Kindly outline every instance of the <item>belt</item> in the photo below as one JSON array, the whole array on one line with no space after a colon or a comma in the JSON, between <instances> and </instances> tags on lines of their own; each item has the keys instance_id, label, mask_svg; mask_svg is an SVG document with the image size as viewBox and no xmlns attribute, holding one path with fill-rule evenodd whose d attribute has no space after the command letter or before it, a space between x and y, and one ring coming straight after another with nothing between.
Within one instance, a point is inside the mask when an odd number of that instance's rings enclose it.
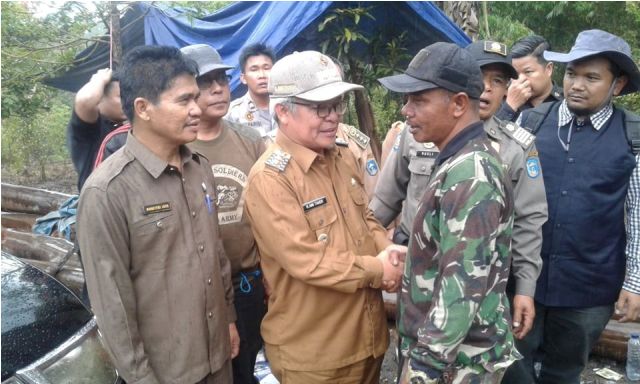
<instances>
[{"instance_id":1,"label":"belt","mask_svg":"<svg viewBox=\"0 0 640 384\"><path fill-rule=\"evenodd\" d=\"M242 270L232 277L232 282L234 291L239 291L243 293L250 293L253 288L253 284L261 275L261 271L258 265L253 267Z\"/></svg>"}]
</instances>

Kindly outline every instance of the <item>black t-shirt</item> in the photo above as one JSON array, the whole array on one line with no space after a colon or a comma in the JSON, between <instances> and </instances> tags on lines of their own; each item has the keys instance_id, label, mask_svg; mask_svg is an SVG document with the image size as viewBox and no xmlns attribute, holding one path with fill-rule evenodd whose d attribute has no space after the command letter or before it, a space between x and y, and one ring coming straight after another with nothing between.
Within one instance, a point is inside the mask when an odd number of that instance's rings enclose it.
<instances>
[{"instance_id":1,"label":"black t-shirt","mask_svg":"<svg viewBox=\"0 0 640 384\"><path fill-rule=\"evenodd\" d=\"M74 110L67 128L67 143L73 164L78 174L78 191L80 191L86 180L91 173L96 156L100 146L103 140L110 132L121 124L112 122L100 116L95 123L88 123L79 118Z\"/></svg>"}]
</instances>

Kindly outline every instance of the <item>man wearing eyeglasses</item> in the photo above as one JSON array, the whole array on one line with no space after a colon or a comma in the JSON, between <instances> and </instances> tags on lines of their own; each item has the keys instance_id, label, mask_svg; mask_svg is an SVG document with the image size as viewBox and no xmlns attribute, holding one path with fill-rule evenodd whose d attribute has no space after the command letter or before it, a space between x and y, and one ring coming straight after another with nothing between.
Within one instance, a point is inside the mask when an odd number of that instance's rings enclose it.
<instances>
[{"instance_id":1,"label":"man wearing eyeglasses","mask_svg":"<svg viewBox=\"0 0 640 384\"><path fill-rule=\"evenodd\" d=\"M236 324L240 338L240 353L232 360L234 384L252 384L256 382L253 373L257 354L263 345L260 335L260 323L265 312L264 293L258 253L247 217L244 213L244 199L247 176L252 166L265 150L265 145L259 133L253 128L223 119L229 108L230 93L226 71L232 67L223 63L221 57L215 49L205 44L198 44L182 48L182 54L198 63L199 75L196 80L200 93L197 103L202 111L196 140L188 145L191 150L202 154L207 157L212 168L216 187L215 191L203 191L213 198L208 204L208 209L217 211L219 225L225 251L230 260L237 318Z\"/></svg>"},{"instance_id":2,"label":"man wearing eyeglasses","mask_svg":"<svg viewBox=\"0 0 640 384\"><path fill-rule=\"evenodd\" d=\"M349 91L363 89L358 85L343 82L338 66L328 57L316 51L294 52L276 62L272 69L269 85L272 106L279 126L275 141L252 168L246 192L246 208L261 257L261 267L271 288L268 309L261 327L267 357L273 373L281 383L378 383L382 360L389 341L381 289L397 291L406 247L392 245L386 237L386 232L368 209L362 173L355 158L344 142L336 139L339 121L346 108L343 96Z\"/></svg>"}]
</instances>

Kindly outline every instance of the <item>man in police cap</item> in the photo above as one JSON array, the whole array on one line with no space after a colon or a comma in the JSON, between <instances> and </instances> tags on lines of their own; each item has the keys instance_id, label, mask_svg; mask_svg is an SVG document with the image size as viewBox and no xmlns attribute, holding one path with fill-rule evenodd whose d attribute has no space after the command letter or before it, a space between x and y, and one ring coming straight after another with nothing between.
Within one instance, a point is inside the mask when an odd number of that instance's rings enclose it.
<instances>
[{"instance_id":1,"label":"man in police cap","mask_svg":"<svg viewBox=\"0 0 640 384\"><path fill-rule=\"evenodd\" d=\"M568 54L545 51L544 58L550 61L567 63L563 83L565 99L524 111L521 116L522 125L534 131L542 165L550 219L543 225L542 270L536 286L535 300L537 316L532 330L517 346L525 357L505 375L505 382L520 384L534 382L534 359L539 356L542 364L538 383L578 384L590 351L612 315L617 299L617 309L626 314L624 321L636 318L640 304L639 276L635 268L638 255L631 255L625 277L625 240L624 207L630 176L636 165L634 153L638 130L638 118L612 105L613 96L637 92L640 86L640 74L631 54L630 46L622 38L600 30L587 30L579 34L574 45Z\"/></svg>"},{"instance_id":2,"label":"man in police cap","mask_svg":"<svg viewBox=\"0 0 640 384\"><path fill-rule=\"evenodd\" d=\"M540 249L542 244L541 228L547 217L546 197L533 136L514 124L498 120L493 115L500 107L507 91L508 79L517 77L517 73L510 63L510 58L505 45L494 41L479 41L469 45L466 49L473 57L481 68L484 85L484 90L479 99L480 117L485 123L483 128L498 150L513 183L514 199L514 219L512 249L512 267L508 290L513 299L513 327L516 338L522 338L531 328L535 314L533 299L536 281L541 269ZM409 232L414 220L418 205L424 192L439 152L433 142L418 143L406 129L403 133L397 151L392 151L382 171L375 195L370 206L383 225L388 225L401 209L401 223L394 234L394 242L405 245L409 239Z\"/></svg>"},{"instance_id":3,"label":"man in police cap","mask_svg":"<svg viewBox=\"0 0 640 384\"><path fill-rule=\"evenodd\" d=\"M400 383L466 383L470 382L493 383L500 379L506 367L519 357L513 345L508 300L505 291L509 268L511 235L513 220L513 199L510 179L494 146L484 130L479 108L483 85L480 68L469 52L453 44L435 43L423 49L414 57L404 74L378 80L388 89L407 94L407 101L402 110L407 119L407 131L420 143L432 142L440 151L436 156L434 171L427 184L413 224L400 297L398 328L401 338L402 371Z\"/></svg>"}]
</instances>

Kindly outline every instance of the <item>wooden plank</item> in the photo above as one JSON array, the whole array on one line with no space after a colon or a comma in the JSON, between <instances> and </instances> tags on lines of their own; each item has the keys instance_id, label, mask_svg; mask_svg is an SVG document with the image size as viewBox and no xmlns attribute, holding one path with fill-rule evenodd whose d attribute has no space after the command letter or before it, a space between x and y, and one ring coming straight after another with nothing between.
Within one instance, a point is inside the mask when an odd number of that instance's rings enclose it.
<instances>
[{"instance_id":1,"label":"wooden plank","mask_svg":"<svg viewBox=\"0 0 640 384\"><path fill-rule=\"evenodd\" d=\"M7 211L20 212L44 215L59 208L62 203L73 196L68 194L23 186L1 183L1 205L2 211Z\"/></svg>"}]
</instances>

